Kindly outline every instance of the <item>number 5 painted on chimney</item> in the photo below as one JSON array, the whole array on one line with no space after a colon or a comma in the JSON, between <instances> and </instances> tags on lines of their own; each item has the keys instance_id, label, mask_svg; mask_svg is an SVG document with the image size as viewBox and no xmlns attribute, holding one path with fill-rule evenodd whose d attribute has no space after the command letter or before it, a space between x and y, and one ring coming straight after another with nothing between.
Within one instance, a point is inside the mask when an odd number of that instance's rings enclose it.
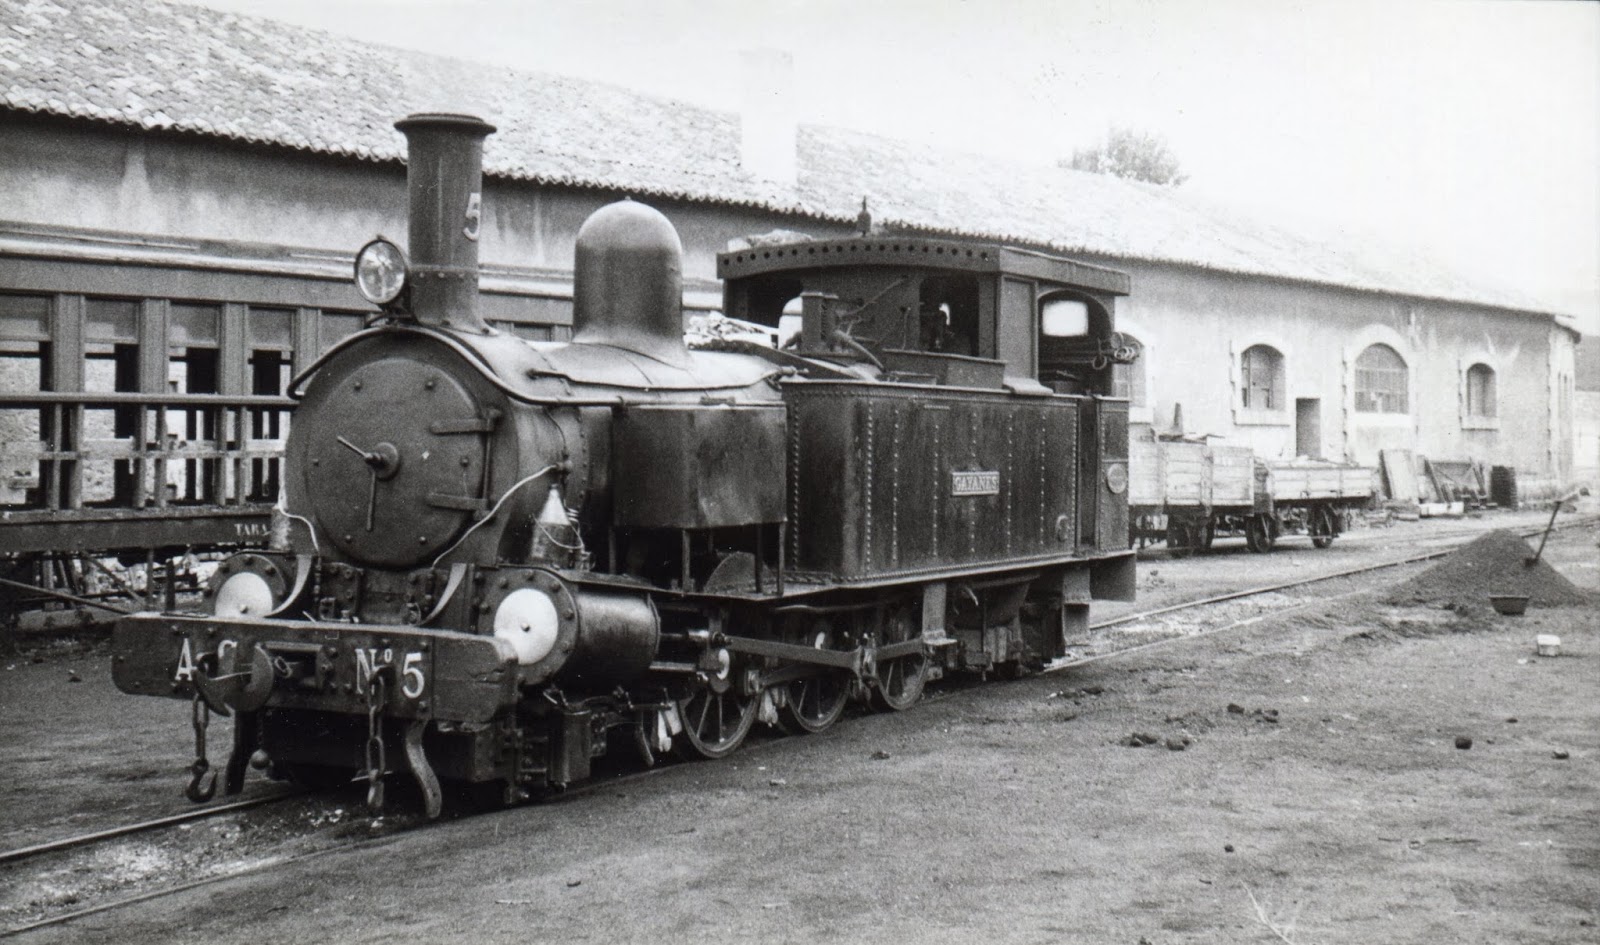
<instances>
[{"instance_id":1,"label":"number 5 painted on chimney","mask_svg":"<svg viewBox=\"0 0 1600 945\"><path fill-rule=\"evenodd\" d=\"M472 192L470 196L465 216L467 225L462 232L469 240L478 241L481 219L481 192Z\"/></svg>"}]
</instances>

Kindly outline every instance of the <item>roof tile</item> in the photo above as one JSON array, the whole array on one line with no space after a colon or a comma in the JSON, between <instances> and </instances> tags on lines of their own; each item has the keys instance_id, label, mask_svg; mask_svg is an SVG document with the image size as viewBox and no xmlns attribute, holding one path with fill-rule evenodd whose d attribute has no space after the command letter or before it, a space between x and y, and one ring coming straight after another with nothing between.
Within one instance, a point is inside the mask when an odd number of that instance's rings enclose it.
<instances>
[{"instance_id":1,"label":"roof tile","mask_svg":"<svg viewBox=\"0 0 1600 945\"><path fill-rule=\"evenodd\" d=\"M412 111L448 109L480 113L501 129L484 146L487 174L557 185L617 189L638 195L746 205L842 222L853 221L865 194L877 219L890 225L1037 245L1062 250L1538 311L1539 304L1500 287L1480 285L1411 253L1380 253L1365 245L1336 246L1196 204L1180 193L1101 176L926 148L839 129L802 126L798 134L799 179L793 187L756 178L740 167L738 117L601 83L387 48L276 22L154 0L126 5L104 0L0 0L0 16L12 29L0 32L0 89L11 108L185 131L375 161L400 161L404 144L392 121Z\"/></svg>"}]
</instances>

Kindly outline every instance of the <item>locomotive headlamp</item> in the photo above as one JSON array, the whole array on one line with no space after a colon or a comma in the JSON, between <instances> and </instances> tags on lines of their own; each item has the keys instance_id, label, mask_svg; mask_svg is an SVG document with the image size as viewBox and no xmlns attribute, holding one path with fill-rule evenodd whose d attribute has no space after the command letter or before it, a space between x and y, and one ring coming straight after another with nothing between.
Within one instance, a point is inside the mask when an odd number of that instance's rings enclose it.
<instances>
[{"instance_id":1,"label":"locomotive headlamp","mask_svg":"<svg viewBox=\"0 0 1600 945\"><path fill-rule=\"evenodd\" d=\"M217 588L213 602L213 613L218 616L229 617L263 616L271 612L276 604L273 591L265 578L260 574L250 571L241 571L230 576Z\"/></svg>"},{"instance_id":2,"label":"locomotive headlamp","mask_svg":"<svg viewBox=\"0 0 1600 945\"><path fill-rule=\"evenodd\" d=\"M299 598L304 589L308 572L297 568L292 561L283 557L243 551L219 563L207 584L205 599L214 615L229 618L255 618L273 616Z\"/></svg>"},{"instance_id":3,"label":"locomotive headlamp","mask_svg":"<svg viewBox=\"0 0 1600 945\"><path fill-rule=\"evenodd\" d=\"M549 654L557 642L560 624L556 606L550 595L541 590L530 588L520 588L507 595L494 612L494 636L509 643L515 650L519 663L526 665L537 663Z\"/></svg>"},{"instance_id":4,"label":"locomotive headlamp","mask_svg":"<svg viewBox=\"0 0 1600 945\"><path fill-rule=\"evenodd\" d=\"M408 266L404 253L394 243L380 237L369 242L358 252L355 262L355 279L358 290L365 299L383 307L394 301L406 286Z\"/></svg>"}]
</instances>

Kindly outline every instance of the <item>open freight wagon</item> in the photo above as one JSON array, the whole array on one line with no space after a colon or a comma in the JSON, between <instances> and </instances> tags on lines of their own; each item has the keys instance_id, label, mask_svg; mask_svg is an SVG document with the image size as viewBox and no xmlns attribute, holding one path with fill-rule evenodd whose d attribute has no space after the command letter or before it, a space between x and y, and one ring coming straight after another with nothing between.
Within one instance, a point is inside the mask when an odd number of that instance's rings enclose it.
<instances>
[{"instance_id":1,"label":"open freight wagon","mask_svg":"<svg viewBox=\"0 0 1600 945\"><path fill-rule=\"evenodd\" d=\"M1130 437L1130 542L1139 547L1162 541L1177 555L1209 549L1216 537L1243 537L1251 552L1269 552L1282 535L1308 535L1316 547L1325 548L1345 529L1350 513L1369 504L1374 493L1374 470L1368 467L1312 459L1261 460L1246 447L1217 444L1204 437L1159 435L1147 432Z\"/></svg>"}]
</instances>

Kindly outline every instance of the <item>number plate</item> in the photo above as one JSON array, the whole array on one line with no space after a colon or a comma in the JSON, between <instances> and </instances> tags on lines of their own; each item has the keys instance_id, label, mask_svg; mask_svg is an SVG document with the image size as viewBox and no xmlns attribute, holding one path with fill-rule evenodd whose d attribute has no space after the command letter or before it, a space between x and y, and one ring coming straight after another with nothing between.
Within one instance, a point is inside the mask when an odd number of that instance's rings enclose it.
<instances>
[{"instance_id":1,"label":"number plate","mask_svg":"<svg viewBox=\"0 0 1600 945\"><path fill-rule=\"evenodd\" d=\"M275 680L268 706L340 712L364 712L373 675L383 670L390 674L385 710L389 715L477 722L488 721L516 702L516 664L494 638L448 631L291 621L253 621L146 614L120 619L113 634L113 677L118 688L127 693L192 698L194 675L210 665L213 675L248 671L254 648L263 647L273 663Z\"/></svg>"}]
</instances>

